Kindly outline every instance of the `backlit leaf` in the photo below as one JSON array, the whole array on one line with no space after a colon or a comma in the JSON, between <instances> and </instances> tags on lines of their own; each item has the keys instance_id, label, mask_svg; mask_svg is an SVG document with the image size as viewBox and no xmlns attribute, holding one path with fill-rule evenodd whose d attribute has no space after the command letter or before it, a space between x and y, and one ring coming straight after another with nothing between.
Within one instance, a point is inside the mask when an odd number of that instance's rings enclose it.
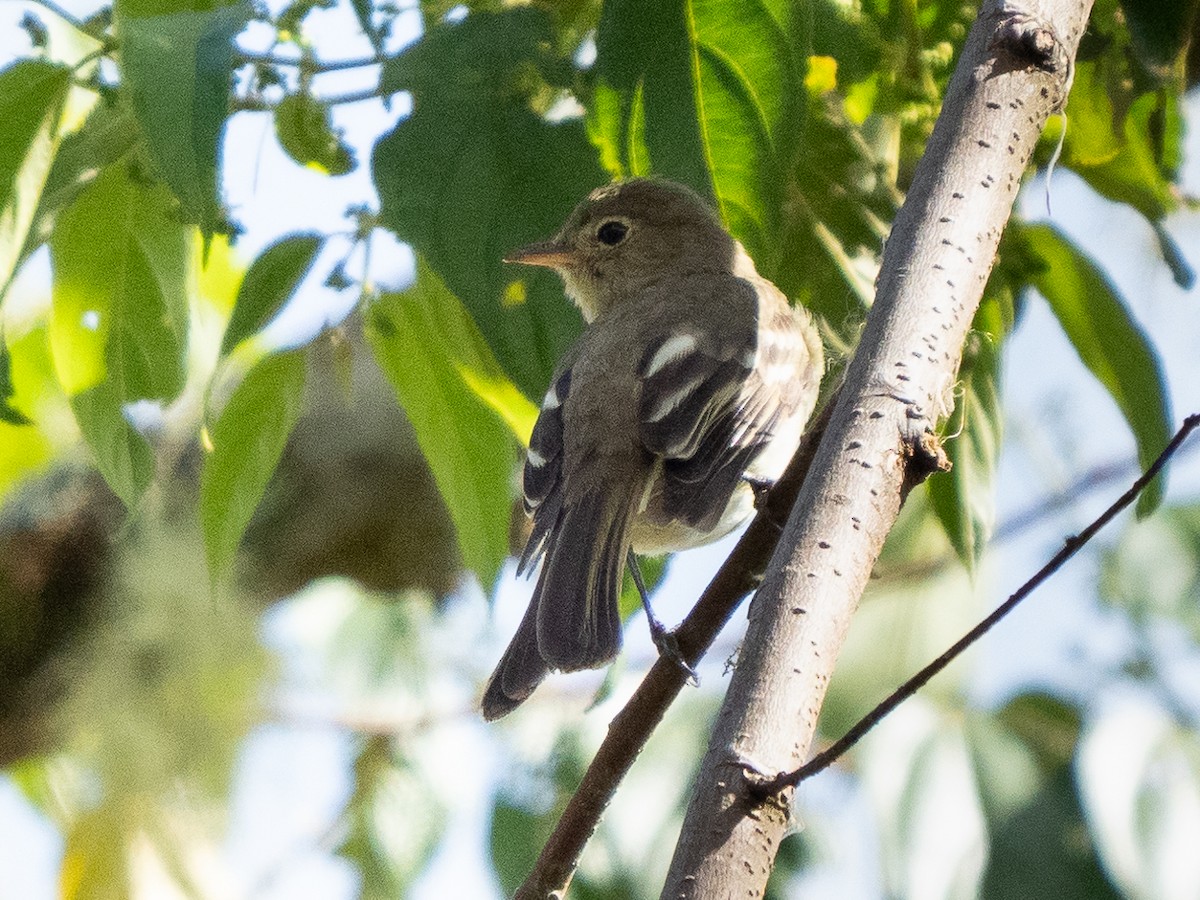
<instances>
[{"instance_id":1,"label":"backlit leaf","mask_svg":"<svg viewBox=\"0 0 1200 900\"><path fill-rule=\"evenodd\" d=\"M223 337L220 352L224 356L233 350L240 342L256 333L267 324L292 296L312 265L323 244L323 238L314 234L300 234L281 239L262 252L247 271L239 289L233 311Z\"/></svg>"},{"instance_id":2,"label":"backlit leaf","mask_svg":"<svg viewBox=\"0 0 1200 900\"><path fill-rule=\"evenodd\" d=\"M477 394L471 384L495 383L504 377L469 315L424 262L419 260L417 283L405 292L384 294L371 306L367 321L367 338L410 421L453 520L465 564L478 575L484 585L491 585L507 552L516 444L503 416Z\"/></svg>"},{"instance_id":3,"label":"backlit leaf","mask_svg":"<svg viewBox=\"0 0 1200 900\"><path fill-rule=\"evenodd\" d=\"M945 428L948 436L943 444L951 463L950 471L933 474L926 483L932 509L944 528L961 562L972 573L991 534L995 511L994 479L1000 450L1003 423L999 392L1001 344L1012 324L1011 306L994 297L988 297L981 305L969 335L958 377L963 388Z\"/></svg>"},{"instance_id":4,"label":"backlit leaf","mask_svg":"<svg viewBox=\"0 0 1200 900\"><path fill-rule=\"evenodd\" d=\"M0 176L0 300L15 269L58 145L63 109L70 86L70 72L66 68L35 60L23 60L0 72Z\"/></svg>"},{"instance_id":5,"label":"backlit leaf","mask_svg":"<svg viewBox=\"0 0 1200 900\"><path fill-rule=\"evenodd\" d=\"M204 461L200 491L200 517L211 574L215 579L228 571L242 536L275 470L290 434L301 413L306 367L304 351L294 350L266 356L249 370L209 429L211 449Z\"/></svg>"},{"instance_id":6,"label":"backlit leaf","mask_svg":"<svg viewBox=\"0 0 1200 900\"><path fill-rule=\"evenodd\" d=\"M126 419L126 405L137 400L171 401L183 386L188 314L189 236L172 213L172 202L164 188L133 180L124 164L116 164L103 171L61 215L51 241L51 259L54 272L52 308L49 327L50 346L58 379L73 405L79 424L105 478L127 504L133 504L149 481L153 466L149 448Z\"/></svg>"},{"instance_id":7,"label":"backlit leaf","mask_svg":"<svg viewBox=\"0 0 1200 900\"><path fill-rule=\"evenodd\" d=\"M346 174L356 168L352 152L342 140L339 132L334 130L328 105L305 93L296 93L283 98L275 108L274 115L276 136L280 144L292 159L301 165L311 167L333 176Z\"/></svg>"}]
</instances>

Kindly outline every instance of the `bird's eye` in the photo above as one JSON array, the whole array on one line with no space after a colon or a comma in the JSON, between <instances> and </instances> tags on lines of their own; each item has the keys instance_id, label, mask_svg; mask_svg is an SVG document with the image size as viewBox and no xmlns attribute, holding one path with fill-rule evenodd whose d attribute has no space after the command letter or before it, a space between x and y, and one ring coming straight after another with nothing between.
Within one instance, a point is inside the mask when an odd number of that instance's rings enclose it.
<instances>
[{"instance_id":1,"label":"bird's eye","mask_svg":"<svg viewBox=\"0 0 1200 900\"><path fill-rule=\"evenodd\" d=\"M597 239L602 243L609 246L615 246L623 240L628 232L628 225L618 220L609 220L600 225L597 231Z\"/></svg>"}]
</instances>

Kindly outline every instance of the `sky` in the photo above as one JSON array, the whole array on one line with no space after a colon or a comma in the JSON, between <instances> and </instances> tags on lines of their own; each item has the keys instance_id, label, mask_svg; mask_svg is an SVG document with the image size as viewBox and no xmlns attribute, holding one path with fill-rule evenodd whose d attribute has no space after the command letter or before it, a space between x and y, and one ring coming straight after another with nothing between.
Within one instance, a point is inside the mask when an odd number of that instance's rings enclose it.
<instances>
[{"instance_id":1,"label":"sky","mask_svg":"<svg viewBox=\"0 0 1200 900\"><path fill-rule=\"evenodd\" d=\"M331 855L326 830L347 799L353 740L340 729L318 723L265 723L247 740L239 761L229 832L219 853L234 886L259 898L354 897L357 877L349 866ZM1085 371L1044 304L1033 301L1005 353L1006 439L999 470L998 521L1002 522L1093 466L1133 456L1133 439L1111 400ZM1177 420L1200 409L1200 332L1196 293L1186 294L1172 284L1148 226L1130 211L1096 200L1076 177L1062 169L1053 177L1054 222L1104 264L1162 355ZM981 703L998 703L1022 686L1051 682L1088 688L1091 668L1079 660L1119 653L1126 637L1120 628L1093 615L1096 554L1086 552L974 649L972 690ZM248 260L286 232L329 229L332 216L354 204L378 206L365 158L353 173L335 180L295 166L276 145L269 115L243 113L232 118L226 135L225 158L254 162L228 166L225 187L232 214L246 228L238 247ZM503 762L484 724L467 720L442 735L434 754L458 785L448 837L413 897L445 897L449 885L465 896L499 896L485 865L488 797ZM0 898L53 898L62 850L61 838L5 778L0 777ZM479 679L498 655L524 609L531 585L510 576L502 580L492 615L480 590L466 589L439 632L442 640L472 645ZM1116 483L1084 501L1067 519L1057 518L996 549L982 577L980 590L996 604L1058 548L1069 529L1079 527L1125 487ZM322 633L344 615L344 598L318 587L267 616L263 641L297 666ZM711 548L677 557L655 602L665 622L676 622L732 544L732 537ZM320 261L286 316L274 326L281 340L297 341L346 315L347 300L319 284L327 267ZM380 100L338 106L333 114L351 146L368 148L408 110L399 96L388 110ZM356 58L370 53L344 3L338 11L314 13L309 23L325 59ZM381 232L373 248L371 277L378 284L401 286L413 276L412 253ZM834 777L807 788L806 801L838 812L848 832L862 825L866 807ZM30 3L0 4L0 66L27 49L23 34L14 27L25 8L51 18ZM629 673L617 688L617 698L628 692L654 653L643 628L629 629ZM1200 268L1200 216L1190 212L1166 223L1194 267ZM1200 453L1194 453L1171 473L1171 499L1200 496ZM321 77L317 93L327 96L373 86L377 69ZM1200 128L1188 137L1184 189L1200 194ZM21 294L45 296L50 271L43 256L22 273ZM728 634L702 670L705 691L723 686L720 665L735 637ZM1022 193L1021 210L1030 220L1045 218L1044 182L1038 179ZM842 897L870 897L876 885L864 875L858 883L837 882ZM820 872L801 887L799 897L827 897L831 882ZM876 867L867 841L842 849L869 871ZM245 50L265 49L266 31L251 29L238 40ZM435 687L469 703L474 686L448 681ZM416 15L402 15L393 48L415 33ZM1188 104L1192 121L1200 121L1200 94ZM346 245L331 240L326 257L336 260ZM85 14L93 5L66 1L66 9ZM608 721L603 708L592 715L599 729ZM1177 676L1199 683L1200 671Z\"/></svg>"}]
</instances>

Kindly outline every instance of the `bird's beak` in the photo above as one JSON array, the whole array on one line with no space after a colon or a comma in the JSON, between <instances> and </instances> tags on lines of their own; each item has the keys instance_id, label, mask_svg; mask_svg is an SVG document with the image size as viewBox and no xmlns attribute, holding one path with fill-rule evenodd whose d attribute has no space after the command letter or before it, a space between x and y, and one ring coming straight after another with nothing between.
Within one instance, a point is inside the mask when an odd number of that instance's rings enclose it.
<instances>
[{"instance_id":1,"label":"bird's beak","mask_svg":"<svg viewBox=\"0 0 1200 900\"><path fill-rule=\"evenodd\" d=\"M568 268L574 260L574 254L572 250L555 240L551 240L530 245L511 252L505 256L504 262L558 269Z\"/></svg>"}]
</instances>

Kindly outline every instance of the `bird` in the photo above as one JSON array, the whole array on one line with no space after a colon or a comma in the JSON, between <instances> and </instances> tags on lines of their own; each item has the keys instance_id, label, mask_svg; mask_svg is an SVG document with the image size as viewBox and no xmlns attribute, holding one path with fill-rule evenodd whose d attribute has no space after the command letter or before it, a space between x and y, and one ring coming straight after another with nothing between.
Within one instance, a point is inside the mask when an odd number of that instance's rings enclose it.
<instances>
[{"instance_id":1,"label":"bird","mask_svg":"<svg viewBox=\"0 0 1200 900\"><path fill-rule=\"evenodd\" d=\"M583 316L585 329L557 364L530 437L523 472L524 507L533 524L517 570L524 574L542 564L526 613L484 690L481 711L488 721L506 715L527 699L549 672L598 668L616 658L623 639L618 603L625 565L629 566L643 598L656 642L663 650L665 630L653 617L637 565L637 555L659 555L706 544L728 534L753 514L756 491L778 479L793 455L816 402L824 366L823 347L813 317L758 273L745 248L726 231L715 211L691 189L661 178L635 178L597 188L577 206L554 237L507 254L505 262L553 269Z\"/></svg>"}]
</instances>

